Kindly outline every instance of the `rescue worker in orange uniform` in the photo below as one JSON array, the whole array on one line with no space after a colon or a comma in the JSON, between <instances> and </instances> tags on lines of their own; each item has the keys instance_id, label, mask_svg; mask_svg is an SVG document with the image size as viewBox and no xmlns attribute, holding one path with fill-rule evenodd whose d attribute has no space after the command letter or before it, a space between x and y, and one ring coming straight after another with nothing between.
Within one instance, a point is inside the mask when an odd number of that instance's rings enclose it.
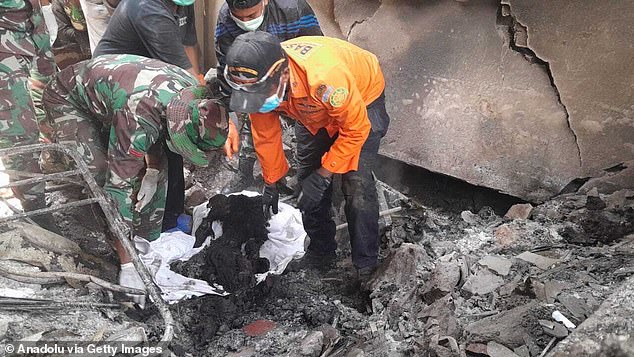
<instances>
[{"instance_id":1,"label":"rescue worker in orange uniform","mask_svg":"<svg viewBox=\"0 0 634 357\"><path fill-rule=\"evenodd\" d=\"M342 175L342 188L345 199L345 210L351 242L352 260L361 281L367 281L376 268L379 247L378 224L379 205L373 175L381 139L386 133L390 120L385 107L384 90L385 82L377 57L372 53L339 39L317 36L300 37L280 43L276 36L263 32L251 32L238 36L227 54L224 76L233 89L230 105L232 111L250 113L255 149L262 168L265 185L263 200L265 214L276 213L279 195L276 182L285 176L288 169L282 146L280 115L285 115L296 120L297 155L299 163L298 174L301 190L297 204L303 215L303 225L311 241L306 257L311 265L330 266L336 259L335 224L332 217L332 177L336 174Z\"/></svg>"}]
</instances>

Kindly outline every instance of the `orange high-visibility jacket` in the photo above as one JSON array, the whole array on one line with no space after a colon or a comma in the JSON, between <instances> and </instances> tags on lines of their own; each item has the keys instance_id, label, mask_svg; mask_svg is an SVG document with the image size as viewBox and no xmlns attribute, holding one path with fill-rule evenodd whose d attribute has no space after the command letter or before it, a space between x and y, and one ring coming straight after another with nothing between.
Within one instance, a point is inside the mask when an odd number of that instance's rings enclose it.
<instances>
[{"instance_id":1,"label":"orange high-visibility jacket","mask_svg":"<svg viewBox=\"0 0 634 357\"><path fill-rule=\"evenodd\" d=\"M264 181L270 184L276 182L286 174L288 167L283 151L281 129L279 115L283 114L303 123L310 132L314 134L321 128L326 128L330 136L339 135L330 149L322 158L322 166L331 172L342 173L357 170L361 148L369 134L371 126L366 107L381 95L385 85L384 78L377 59L375 55L343 40L319 36L305 36L282 42L282 46L289 58L290 86L287 90L288 96L275 111L268 113L254 113L250 114L255 149L262 167Z\"/></svg>"}]
</instances>

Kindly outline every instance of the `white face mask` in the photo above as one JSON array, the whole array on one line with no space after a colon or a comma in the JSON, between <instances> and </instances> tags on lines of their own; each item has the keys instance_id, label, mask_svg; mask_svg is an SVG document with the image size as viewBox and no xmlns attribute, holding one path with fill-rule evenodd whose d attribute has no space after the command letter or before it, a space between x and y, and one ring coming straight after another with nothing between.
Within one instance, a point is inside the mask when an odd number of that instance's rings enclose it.
<instances>
[{"instance_id":1,"label":"white face mask","mask_svg":"<svg viewBox=\"0 0 634 357\"><path fill-rule=\"evenodd\" d=\"M257 30L260 26L262 23L264 19L264 13L265 9L263 7L262 13L260 16L254 19L246 21L241 20L236 17L229 11L231 18L233 19L237 26L246 31L252 32Z\"/></svg>"}]
</instances>

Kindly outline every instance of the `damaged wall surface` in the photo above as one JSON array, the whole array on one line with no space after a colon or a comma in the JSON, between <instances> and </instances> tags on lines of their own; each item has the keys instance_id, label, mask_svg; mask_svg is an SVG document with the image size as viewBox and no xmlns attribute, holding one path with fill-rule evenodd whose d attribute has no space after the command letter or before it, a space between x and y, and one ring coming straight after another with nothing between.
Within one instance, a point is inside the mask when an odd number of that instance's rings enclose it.
<instances>
[{"instance_id":1,"label":"damaged wall surface","mask_svg":"<svg viewBox=\"0 0 634 357\"><path fill-rule=\"evenodd\" d=\"M602 170L634 158L634 89L634 46L628 39L634 36L634 28L628 18L634 10L634 1L607 2L598 0L584 2L507 0L437 1L391 0L312 0L313 6L327 35L345 38L377 54L387 78L388 109L393 121L381 151L386 156L530 200L541 201L556 194L573 179L596 175Z\"/></svg>"}]
</instances>

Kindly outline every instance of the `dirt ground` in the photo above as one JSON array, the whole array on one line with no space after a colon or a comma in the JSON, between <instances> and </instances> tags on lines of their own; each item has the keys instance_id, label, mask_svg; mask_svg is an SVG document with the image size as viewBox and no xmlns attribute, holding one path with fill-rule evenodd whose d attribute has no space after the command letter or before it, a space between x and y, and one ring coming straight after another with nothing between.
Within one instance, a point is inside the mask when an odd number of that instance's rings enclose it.
<instances>
[{"instance_id":1,"label":"dirt ground","mask_svg":"<svg viewBox=\"0 0 634 357\"><path fill-rule=\"evenodd\" d=\"M381 267L372 280L371 291L362 291L351 263L349 242L344 232L339 238L338 260L334 268L325 271L292 263L283 275L271 278L256 287L250 278L238 280L227 297L205 296L184 301L170 307L179 324L170 350L177 356L497 356L508 352L520 356L538 356L570 332L550 316L557 310L577 326L584 321L615 288L634 272L634 194L630 191L621 191L611 195L587 194L565 194L539 205L517 207L504 217L510 206L521 202L517 199L432 174L385 159L378 177L406 195L410 200L390 198L393 204L401 205L403 210L390 216L391 223L381 230ZM17 339L46 331L65 331L78 338L105 339L116 331L141 327L151 341L160 337L162 323L155 309L150 306L143 311L129 307L42 311L0 312L0 328L5 322L8 330L0 335L0 341ZM116 266L116 260L103 238L103 228L97 223L89 223L85 209L57 215L64 234L88 253ZM188 204L192 206L212 197L232 177L231 162L204 169L195 169L188 177ZM78 284L35 284L33 296L116 303L118 296ZM232 274L221 275L209 265L218 264L218 257L211 258L208 250L174 268L193 277L211 280L232 280ZM227 242L226 251L234 261L250 261L242 246ZM98 273L104 278L115 281L111 271ZM90 266L79 257L74 266ZM22 291L29 285L5 285ZM256 263L244 265L254 271Z\"/></svg>"}]
</instances>

